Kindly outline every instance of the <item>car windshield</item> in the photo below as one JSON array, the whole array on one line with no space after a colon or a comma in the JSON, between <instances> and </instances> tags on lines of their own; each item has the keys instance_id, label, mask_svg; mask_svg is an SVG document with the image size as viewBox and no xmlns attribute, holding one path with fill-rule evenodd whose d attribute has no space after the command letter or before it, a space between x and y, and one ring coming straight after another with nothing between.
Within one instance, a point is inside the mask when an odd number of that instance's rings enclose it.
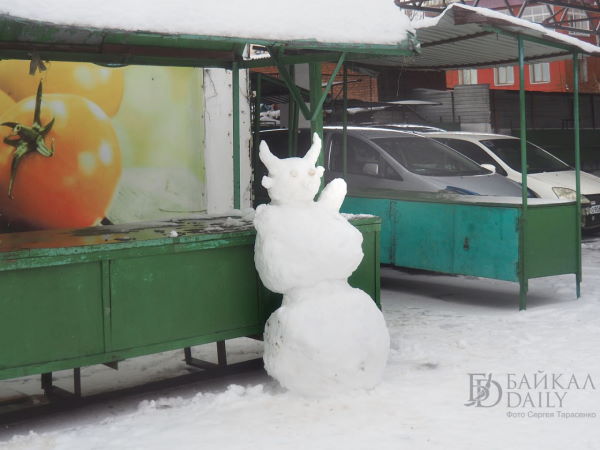
<instances>
[{"instance_id":1,"label":"car windshield","mask_svg":"<svg viewBox=\"0 0 600 450\"><path fill-rule=\"evenodd\" d=\"M529 174L548 172L553 172L571 170L570 166L534 144L527 142L527 170ZM488 148L515 171L521 172L521 152L519 139L491 139L479 141Z\"/></svg>"},{"instance_id":2,"label":"car windshield","mask_svg":"<svg viewBox=\"0 0 600 450\"><path fill-rule=\"evenodd\" d=\"M373 138L373 142L384 150L409 171L419 175L432 176L457 176L490 174L490 172L464 156L439 142L423 137L395 137L393 138Z\"/></svg>"}]
</instances>

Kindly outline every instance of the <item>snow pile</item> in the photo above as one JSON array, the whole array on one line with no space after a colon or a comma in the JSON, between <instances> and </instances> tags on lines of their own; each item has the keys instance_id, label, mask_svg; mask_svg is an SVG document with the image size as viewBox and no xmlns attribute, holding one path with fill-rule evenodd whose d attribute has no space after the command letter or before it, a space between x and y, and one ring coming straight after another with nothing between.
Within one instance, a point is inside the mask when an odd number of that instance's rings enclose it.
<instances>
[{"instance_id":1,"label":"snow pile","mask_svg":"<svg viewBox=\"0 0 600 450\"><path fill-rule=\"evenodd\" d=\"M23 18L65 25L75 25L89 27L152 32L247 38L286 40L313 39L320 42L380 44L394 45L405 40L408 31L412 31L408 17L390 0L379 0L367 3L359 0L327 0L327 11L335 11L335 15L324 13L322 0L281 0L276 2L264 0L250 2L243 0L211 1L183 0L172 0L168 2L150 2L146 0L65 0L54 2L50 8L47 1L39 0L17 1L0 0L0 13Z\"/></svg>"},{"instance_id":2,"label":"snow pile","mask_svg":"<svg viewBox=\"0 0 600 450\"><path fill-rule=\"evenodd\" d=\"M317 202L312 201L319 189L323 168L315 166L321 147L321 141L315 133L312 146L304 158L279 159L270 153L266 143L261 143L259 156L270 174L261 181L272 201L270 205L261 205L257 208L254 222L257 232L255 251L255 264L264 284L273 291L284 294L282 306L271 315L266 325L264 358L266 371L287 388L305 395L325 396L353 389L374 387L381 379L389 351L389 337L383 316L371 298L364 292L349 285L347 279L358 266L362 258L362 235L338 212L346 193L346 183L339 178L326 185Z\"/></svg>"},{"instance_id":3,"label":"snow pile","mask_svg":"<svg viewBox=\"0 0 600 450\"><path fill-rule=\"evenodd\" d=\"M473 449L504 450L568 450L598 449L600 440L600 277L600 235L585 240L582 250L584 274L581 300L575 299L573 274L530 280L528 311L518 312L518 284L500 281L441 275L408 273L384 268L382 272L382 304L391 335L392 349L382 383L372 390L325 398L308 399L282 390L261 372L238 374L144 396L124 398L53 414L40 421L30 417L17 425L6 424L0 427L0 450L136 450L195 449L244 450L255 447L264 450L324 450L329 449L362 450L375 447L379 450L460 450ZM591 374L596 388L570 389L562 405L565 412L596 412L596 418L530 417L530 412L555 412L554 408L508 408L504 402L491 408L464 406L469 398L469 377L470 373L493 373L494 377L541 373L575 373L579 380ZM124 360L118 371L99 365L82 368L84 393L93 387L96 393L187 373L179 351ZM41 394L38 376L0 381L0 400L26 394ZM248 339L226 341L230 363L261 354L261 343ZM207 360L216 359L214 344L194 347L194 356ZM72 389L72 370L53 373L59 386ZM507 413L525 413L525 417L509 417Z\"/></svg>"},{"instance_id":4,"label":"snow pile","mask_svg":"<svg viewBox=\"0 0 600 450\"><path fill-rule=\"evenodd\" d=\"M279 381L283 386L307 396L323 396L359 388L372 388L381 380L389 352L389 338L383 317L369 296L359 289L352 288L345 281L321 282L313 288L295 289L285 295L283 306L274 313L267 323L264 337L265 341L264 361L267 372Z\"/></svg>"}]
</instances>

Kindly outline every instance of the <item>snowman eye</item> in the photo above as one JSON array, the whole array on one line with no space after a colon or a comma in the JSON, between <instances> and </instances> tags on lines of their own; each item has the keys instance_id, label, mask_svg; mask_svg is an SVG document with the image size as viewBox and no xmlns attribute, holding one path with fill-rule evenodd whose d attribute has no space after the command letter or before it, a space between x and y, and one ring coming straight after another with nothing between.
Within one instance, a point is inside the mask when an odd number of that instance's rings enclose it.
<instances>
[{"instance_id":1,"label":"snowman eye","mask_svg":"<svg viewBox=\"0 0 600 450\"><path fill-rule=\"evenodd\" d=\"M296 170L292 170L291 172L290 170L290 175L293 177L297 177L298 174Z\"/></svg>"},{"instance_id":2,"label":"snowman eye","mask_svg":"<svg viewBox=\"0 0 600 450\"><path fill-rule=\"evenodd\" d=\"M308 172L308 173L310 176L314 176L316 174L316 170L314 169L310 169Z\"/></svg>"}]
</instances>

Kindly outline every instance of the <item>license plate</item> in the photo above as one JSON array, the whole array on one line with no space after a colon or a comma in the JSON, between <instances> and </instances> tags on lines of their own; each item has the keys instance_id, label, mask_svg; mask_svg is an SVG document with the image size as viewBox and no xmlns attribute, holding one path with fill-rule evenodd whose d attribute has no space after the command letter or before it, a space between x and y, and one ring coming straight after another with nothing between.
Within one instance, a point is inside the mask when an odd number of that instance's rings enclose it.
<instances>
[{"instance_id":1,"label":"license plate","mask_svg":"<svg viewBox=\"0 0 600 450\"><path fill-rule=\"evenodd\" d=\"M590 215L596 214L600 213L600 204L596 205L594 205L589 208L587 214Z\"/></svg>"}]
</instances>

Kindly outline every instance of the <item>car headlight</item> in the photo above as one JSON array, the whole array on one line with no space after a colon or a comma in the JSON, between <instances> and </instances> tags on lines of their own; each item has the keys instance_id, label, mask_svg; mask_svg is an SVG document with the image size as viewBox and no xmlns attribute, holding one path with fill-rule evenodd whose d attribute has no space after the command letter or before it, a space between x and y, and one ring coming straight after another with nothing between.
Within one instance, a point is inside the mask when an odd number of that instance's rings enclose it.
<instances>
[{"instance_id":1,"label":"car headlight","mask_svg":"<svg viewBox=\"0 0 600 450\"><path fill-rule=\"evenodd\" d=\"M569 188L561 187L553 187L552 189L555 194L559 199L576 201L576 191ZM581 203L590 203L589 199L583 195L581 195Z\"/></svg>"}]
</instances>

